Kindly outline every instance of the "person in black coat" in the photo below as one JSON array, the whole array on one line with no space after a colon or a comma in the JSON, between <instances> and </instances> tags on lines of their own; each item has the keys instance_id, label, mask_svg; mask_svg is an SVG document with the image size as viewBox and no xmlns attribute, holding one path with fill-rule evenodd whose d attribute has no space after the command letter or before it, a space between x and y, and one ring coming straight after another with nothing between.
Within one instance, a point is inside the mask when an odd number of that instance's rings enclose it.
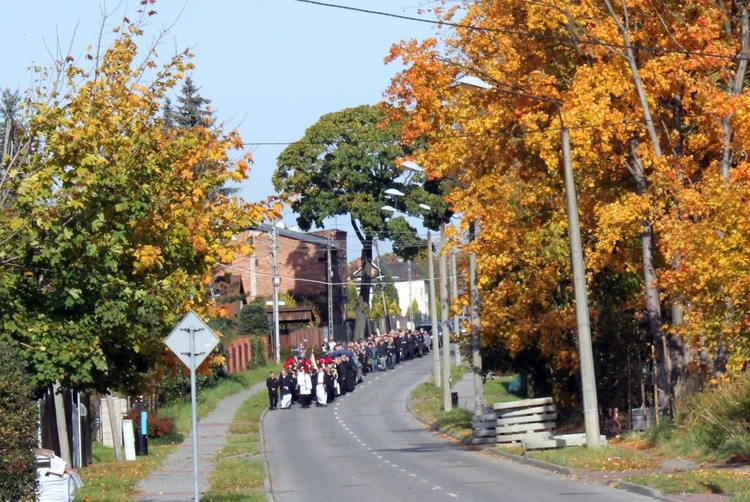
<instances>
[{"instance_id":1,"label":"person in black coat","mask_svg":"<svg viewBox=\"0 0 750 502\"><path fill-rule=\"evenodd\" d=\"M354 363L348 356L344 356L344 366L346 374L345 381L346 388L347 392L351 392L355 390L356 382L356 372L354 367Z\"/></svg>"},{"instance_id":2,"label":"person in black coat","mask_svg":"<svg viewBox=\"0 0 750 502\"><path fill-rule=\"evenodd\" d=\"M347 384L346 382L347 378L345 365L343 360L338 357L336 359L336 367L339 386L339 391L340 395L344 395L347 391Z\"/></svg>"},{"instance_id":3,"label":"person in black coat","mask_svg":"<svg viewBox=\"0 0 750 502\"><path fill-rule=\"evenodd\" d=\"M269 409L273 410L277 409L279 392L279 379L275 375L273 371L271 371L266 381L266 385L268 393L269 401Z\"/></svg>"},{"instance_id":4,"label":"person in black coat","mask_svg":"<svg viewBox=\"0 0 750 502\"><path fill-rule=\"evenodd\" d=\"M327 390L327 395L328 403L332 403L335 399L335 387L334 382L335 376L333 368L332 370L333 365L325 365L326 378L325 382Z\"/></svg>"},{"instance_id":5,"label":"person in black coat","mask_svg":"<svg viewBox=\"0 0 750 502\"><path fill-rule=\"evenodd\" d=\"M295 384L292 378L285 369L281 371L281 376L279 379L279 386L281 397L281 409L287 409L291 407L292 397L292 389L294 388Z\"/></svg>"}]
</instances>

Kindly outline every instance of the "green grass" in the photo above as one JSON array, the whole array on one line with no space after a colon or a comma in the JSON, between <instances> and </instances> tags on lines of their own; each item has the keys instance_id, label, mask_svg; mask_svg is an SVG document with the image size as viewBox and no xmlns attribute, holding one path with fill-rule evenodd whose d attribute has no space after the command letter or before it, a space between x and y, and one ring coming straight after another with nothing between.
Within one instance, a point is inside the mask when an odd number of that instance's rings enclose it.
<instances>
[{"instance_id":1,"label":"green grass","mask_svg":"<svg viewBox=\"0 0 750 502\"><path fill-rule=\"evenodd\" d=\"M497 378L487 380L483 387L483 395L486 402L491 404L492 403L514 401L522 398L508 392L509 385L511 381L517 375L505 375Z\"/></svg>"},{"instance_id":2,"label":"green grass","mask_svg":"<svg viewBox=\"0 0 750 502\"><path fill-rule=\"evenodd\" d=\"M426 421L436 425L442 429L451 433L462 439L466 439L471 436L471 412L461 408L455 408L446 413L443 409L443 389L435 386L431 378L415 388L410 395L410 405L415 414L421 417ZM451 371L451 379L455 382L461 379L469 369L466 365L461 366L452 366Z\"/></svg>"},{"instance_id":3,"label":"green grass","mask_svg":"<svg viewBox=\"0 0 750 502\"><path fill-rule=\"evenodd\" d=\"M134 500L135 486L140 479L144 478L162 463L164 459L176 449L175 445L149 447L149 455L136 457L135 461L122 461L118 463L115 459L114 450L95 442L93 446L93 457L94 463L77 470L84 482L85 486L76 492L76 499L84 501L119 502L125 502Z\"/></svg>"},{"instance_id":4,"label":"green grass","mask_svg":"<svg viewBox=\"0 0 750 502\"><path fill-rule=\"evenodd\" d=\"M200 498L203 500L221 502L230 501L265 501L266 497L264 484L266 477L264 462L260 454L260 419L267 406L267 396L263 391L252 396L241 405L234 417L230 427L226 445L216 456L217 461L209 481L210 491Z\"/></svg>"},{"instance_id":5,"label":"green grass","mask_svg":"<svg viewBox=\"0 0 750 502\"><path fill-rule=\"evenodd\" d=\"M697 469L697 470L669 473L663 473L641 476L634 476L626 479L630 482L655 488L667 494L678 494L682 493L691 494L706 493L723 494L739 493L734 500L750 500L747 493L742 494L737 492L750 492L750 473L735 470L713 469Z\"/></svg>"},{"instance_id":6,"label":"green grass","mask_svg":"<svg viewBox=\"0 0 750 502\"><path fill-rule=\"evenodd\" d=\"M591 449L584 447L572 447L531 452L529 456L531 458L579 470L617 472L637 470L655 469L660 467L660 462L651 456L646 456L625 448L614 446L603 446L595 449Z\"/></svg>"},{"instance_id":7,"label":"green grass","mask_svg":"<svg viewBox=\"0 0 750 502\"><path fill-rule=\"evenodd\" d=\"M95 442L93 448L93 463L77 471L86 485L76 493L76 498L83 501L122 502L133 500L137 482L146 477L164 461L169 454L176 450L176 445L160 445L158 441L149 441L149 456L136 457L135 462L115 461L114 450ZM232 467L221 463L231 460L233 456L248 454L257 456L260 450L259 443L259 418L268 401L265 392L260 392L248 400L237 413L232 428L238 428L236 433L232 433L233 443L226 448L233 448L221 453L216 467L217 471ZM200 420L213 410L221 399L242 391L258 382L264 381L270 370L278 372L279 367L271 366L257 369L242 373L222 381L216 387L204 390L199 399L197 413ZM187 401L164 407L159 411L160 416L173 416L179 434L186 434L191 428L191 403ZM214 498L221 501L248 500L261 500L252 498ZM262 462L259 467L263 473L260 482L262 488L265 473ZM247 402L253 402L252 406L248 408Z\"/></svg>"},{"instance_id":8,"label":"green grass","mask_svg":"<svg viewBox=\"0 0 750 502\"><path fill-rule=\"evenodd\" d=\"M198 399L196 414L199 421L211 412L222 399L242 391L255 384L266 379L270 370L279 373L281 367L275 366L266 366L247 371L230 377L222 381L215 387L203 391ZM190 400L163 407L159 410L159 415L174 417L177 431L183 434L188 434L192 426L192 413Z\"/></svg>"}]
</instances>

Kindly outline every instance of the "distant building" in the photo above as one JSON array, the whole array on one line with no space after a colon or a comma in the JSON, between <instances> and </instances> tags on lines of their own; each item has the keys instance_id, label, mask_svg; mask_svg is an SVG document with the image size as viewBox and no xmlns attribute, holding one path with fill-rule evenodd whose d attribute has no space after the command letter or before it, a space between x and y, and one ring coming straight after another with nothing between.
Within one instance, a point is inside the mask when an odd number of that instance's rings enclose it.
<instances>
[{"instance_id":1,"label":"distant building","mask_svg":"<svg viewBox=\"0 0 750 502\"><path fill-rule=\"evenodd\" d=\"M299 321L311 321L312 310L317 311L322 325L328 325L328 311L329 287L331 288L334 326L343 325L346 314L346 285L347 269L346 232L334 229L311 232L301 232L269 225L261 225L249 228L236 239L247 240L253 247L253 254L249 256L237 256L231 265L222 267L216 273L212 294L222 296L231 301L225 304L232 313L237 314L243 305L260 297L270 301L273 296L273 277L272 230L277 232L277 274L280 279L279 294L287 294L294 297L301 304L311 304L310 308L298 310ZM332 278L328 279L329 255ZM279 315L282 322L285 316Z\"/></svg>"},{"instance_id":2,"label":"distant building","mask_svg":"<svg viewBox=\"0 0 750 502\"><path fill-rule=\"evenodd\" d=\"M421 276L419 269L413 262L409 261L406 262L400 261L398 262L389 264L394 281L394 285L398 293L400 314L407 317L407 311L412 302L416 301L417 307L421 316L416 316L415 322L418 324L423 320L425 316L429 316L429 283L427 279Z\"/></svg>"}]
</instances>

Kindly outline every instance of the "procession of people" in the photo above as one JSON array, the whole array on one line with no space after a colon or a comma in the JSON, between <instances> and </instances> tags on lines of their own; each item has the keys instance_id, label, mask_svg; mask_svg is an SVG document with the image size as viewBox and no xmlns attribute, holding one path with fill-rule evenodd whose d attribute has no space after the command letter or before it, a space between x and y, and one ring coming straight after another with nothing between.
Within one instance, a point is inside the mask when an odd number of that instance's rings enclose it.
<instances>
[{"instance_id":1,"label":"procession of people","mask_svg":"<svg viewBox=\"0 0 750 502\"><path fill-rule=\"evenodd\" d=\"M324 338L321 348L313 347L309 350L303 343L294 349L294 355L286 361L280 375L270 372L266 382L269 399L269 410L288 409L297 404L302 408L310 408L314 401L315 407L325 407L338 397L353 391L368 373L395 369L402 362L425 355L430 351L426 341L427 335L423 330L407 331L392 331L388 334L374 335L362 340L343 343Z\"/></svg>"}]
</instances>

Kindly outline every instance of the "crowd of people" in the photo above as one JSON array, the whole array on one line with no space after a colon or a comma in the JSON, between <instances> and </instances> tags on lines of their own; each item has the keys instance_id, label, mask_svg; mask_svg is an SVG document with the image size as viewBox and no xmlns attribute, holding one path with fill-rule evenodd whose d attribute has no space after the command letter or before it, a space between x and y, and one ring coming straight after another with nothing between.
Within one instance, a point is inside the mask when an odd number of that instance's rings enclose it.
<instances>
[{"instance_id":1,"label":"crowd of people","mask_svg":"<svg viewBox=\"0 0 750 502\"><path fill-rule=\"evenodd\" d=\"M278 377L272 371L266 381L269 399L269 410L289 409L295 402L303 408L310 408L314 402L317 407L325 407L338 397L353 391L368 373L394 369L400 363L414 358L421 357L429 352L428 337L424 330L415 331L395 331L381 335L374 335L362 340L343 343L324 338L321 347L313 347L309 351L303 343L296 348L294 356L287 360Z\"/></svg>"}]
</instances>

